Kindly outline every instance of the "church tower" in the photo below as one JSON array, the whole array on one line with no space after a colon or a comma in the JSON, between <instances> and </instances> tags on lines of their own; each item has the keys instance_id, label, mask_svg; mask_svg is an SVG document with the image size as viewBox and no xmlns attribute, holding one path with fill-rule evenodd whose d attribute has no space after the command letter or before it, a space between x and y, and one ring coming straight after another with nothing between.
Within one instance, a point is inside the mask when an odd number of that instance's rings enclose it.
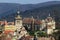
<instances>
[{"instance_id":1,"label":"church tower","mask_svg":"<svg viewBox=\"0 0 60 40\"><path fill-rule=\"evenodd\" d=\"M47 32L47 34L52 34L55 28L55 23L54 19L50 16L50 13L46 20Z\"/></svg>"},{"instance_id":2,"label":"church tower","mask_svg":"<svg viewBox=\"0 0 60 40\"><path fill-rule=\"evenodd\" d=\"M18 15L15 17L15 25L17 28L21 28L23 26L22 23L22 17L19 15L20 13L20 11L17 11L17 13Z\"/></svg>"},{"instance_id":3,"label":"church tower","mask_svg":"<svg viewBox=\"0 0 60 40\"><path fill-rule=\"evenodd\" d=\"M27 36L28 34L26 30L23 26L22 21L22 17L19 15L20 11L17 11L17 15L18 14L15 18L15 22L16 30L16 35L18 35L18 39L24 36Z\"/></svg>"}]
</instances>

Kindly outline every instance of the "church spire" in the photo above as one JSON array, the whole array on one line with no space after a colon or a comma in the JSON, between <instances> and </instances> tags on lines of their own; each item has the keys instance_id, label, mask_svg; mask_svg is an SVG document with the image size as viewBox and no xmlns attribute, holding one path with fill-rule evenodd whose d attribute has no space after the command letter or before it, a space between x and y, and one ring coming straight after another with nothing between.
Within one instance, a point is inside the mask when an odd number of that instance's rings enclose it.
<instances>
[{"instance_id":1,"label":"church spire","mask_svg":"<svg viewBox=\"0 0 60 40\"><path fill-rule=\"evenodd\" d=\"M32 15L32 19L35 19L33 17Z\"/></svg>"},{"instance_id":2,"label":"church spire","mask_svg":"<svg viewBox=\"0 0 60 40\"><path fill-rule=\"evenodd\" d=\"M32 20L34 24L34 17L32 15Z\"/></svg>"},{"instance_id":3,"label":"church spire","mask_svg":"<svg viewBox=\"0 0 60 40\"><path fill-rule=\"evenodd\" d=\"M18 16L20 13L20 11L17 11Z\"/></svg>"},{"instance_id":4,"label":"church spire","mask_svg":"<svg viewBox=\"0 0 60 40\"><path fill-rule=\"evenodd\" d=\"M21 16L19 15L20 13L19 4L18 6L17 4L17 16Z\"/></svg>"},{"instance_id":5,"label":"church spire","mask_svg":"<svg viewBox=\"0 0 60 40\"><path fill-rule=\"evenodd\" d=\"M51 16L50 12L48 16L50 17Z\"/></svg>"},{"instance_id":6,"label":"church spire","mask_svg":"<svg viewBox=\"0 0 60 40\"><path fill-rule=\"evenodd\" d=\"M20 11L17 11L17 15L16 19L21 19L23 18L19 15L20 13Z\"/></svg>"},{"instance_id":7,"label":"church spire","mask_svg":"<svg viewBox=\"0 0 60 40\"><path fill-rule=\"evenodd\" d=\"M20 14L19 16L20 12L21 11L17 11L17 15L19 18Z\"/></svg>"},{"instance_id":8,"label":"church spire","mask_svg":"<svg viewBox=\"0 0 60 40\"><path fill-rule=\"evenodd\" d=\"M34 31L34 17L32 15L32 31Z\"/></svg>"}]
</instances>

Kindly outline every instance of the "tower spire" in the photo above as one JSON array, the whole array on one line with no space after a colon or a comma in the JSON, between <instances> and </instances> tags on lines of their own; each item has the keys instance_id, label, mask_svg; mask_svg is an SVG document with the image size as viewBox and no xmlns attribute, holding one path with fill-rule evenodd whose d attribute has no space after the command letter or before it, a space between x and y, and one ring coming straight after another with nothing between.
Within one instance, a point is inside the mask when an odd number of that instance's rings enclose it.
<instances>
[{"instance_id":1,"label":"tower spire","mask_svg":"<svg viewBox=\"0 0 60 40\"><path fill-rule=\"evenodd\" d=\"M48 16L50 17L51 16L50 12Z\"/></svg>"},{"instance_id":2,"label":"tower spire","mask_svg":"<svg viewBox=\"0 0 60 40\"><path fill-rule=\"evenodd\" d=\"M37 19L39 19L39 16L37 16Z\"/></svg>"},{"instance_id":3,"label":"tower spire","mask_svg":"<svg viewBox=\"0 0 60 40\"><path fill-rule=\"evenodd\" d=\"M33 15L32 18L33 20Z\"/></svg>"},{"instance_id":4,"label":"tower spire","mask_svg":"<svg viewBox=\"0 0 60 40\"><path fill-rule=\"evenodd\" d=\"M32 15L32 31L34 31L34 17Z\"/></svg>"},{"instance_id":5,"label":"tower spire","mask_svg":"<svg viewBox=\"0 0 60 40\"><path fill-rule=\"evenodd\" d=\"M17 13L19 16L20 13L20 9L18 4L17 6Z\"/></svg>"},{"instance_id":6,"label":"tower spire","mask_svg":"<svg viewBox=\"0 0 60 40\"><path fill-rule=\"evenodd\" d=\"M51 16L49 12L49 18Z\"/></svg>"},{"instance_id":7,"label":"tower spire","mask_svg":"<svg viewBox=\"0 0 60 40\"><path fill-rule=\"evenodd\" d=\"M17 5L17 17L20 17L20 14L19 16L20 12L19 5Z\"/></svg>"},{"instance_id":8,"label":"tower spire","mask_svg":"<svg viewBox=\"0 0 60 40\"><path fill-rule=\"evenodd\" d=\"M14 18L18 19L22 19L22 17L20 15L20 11L17 11L17 16Z\"/></svg>"},{"instance_id":9,"label":"tower spire","mask_svg":"<svg viewBox=\"0 0 60 40\"><path fill-rule=\"evenodd\" d=\"M17 11L18 16L20 13L20 11Z\"/></svg>"},{"instance_id":10,"label":"tower spire","mask_svg":"<svg viewBox=\"0 0 60 40\"><path fill-rule=\"evenodd\" d=\"M16 12L17 14L16 19L22 19L22 17L20 15L20 8L19 7L21 6L17 5L17 9Z\"/></svg>"}]
</instances>

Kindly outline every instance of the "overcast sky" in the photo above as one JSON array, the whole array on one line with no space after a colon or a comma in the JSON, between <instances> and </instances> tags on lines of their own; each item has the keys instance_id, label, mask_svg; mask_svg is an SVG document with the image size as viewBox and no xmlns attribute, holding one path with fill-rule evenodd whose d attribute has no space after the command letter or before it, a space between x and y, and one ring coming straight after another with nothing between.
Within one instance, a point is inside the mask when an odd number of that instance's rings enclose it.
<instances>
[{"instance_id":1,"label":"overcast sky","mask_svg":"<svg viewBox=\"0 0 60 40\"><path fill-rule=\"evenodd\" d=\"M60 0L0 0L0 3L16 3L27 4L33 4L45 2L50 1L60 1Z\"/></svg>"}]
</instances>

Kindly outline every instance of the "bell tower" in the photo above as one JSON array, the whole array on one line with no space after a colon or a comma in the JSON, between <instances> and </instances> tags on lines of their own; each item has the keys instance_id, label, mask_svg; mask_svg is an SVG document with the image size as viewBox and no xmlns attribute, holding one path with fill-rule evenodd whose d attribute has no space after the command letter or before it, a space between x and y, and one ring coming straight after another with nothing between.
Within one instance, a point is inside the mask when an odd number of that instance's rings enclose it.
<instances>
[{"instance_id":1,"label":"bell tower","mask_svg":"<svg viewBox=\"0 0 60 40\"><path fill-rule=\"evenodd\" d=\"M20 13L20 11L17 11L17 13L18 15L15 17L15 22L16 30L16 34L18 37L18 39L24 36L24 35L27 36L28 35L27 32L23 26L22 21L22 17L19 15Z\"/></svg>"},{"instance_id":2,"label":"bell tower","mask_svg":"<svg viewBox=\"0 0 60 40\"><path fill-rule=\"evenodd\" d=\"M47 32L47 34L52 34L54 31L55 27L55 23L54 19L50 16L50 13L46 20Z\"/></svg>"},{"instance_id":3,"label":"bell tower","mask_svg":"<svg viewBox=\"0 0 60 40\"><path fill-rule=\"evenodd\" d=\"M18 14L20 14L20 11L17 11L17 16L15 18L15 25L17 28L21 28L23 26L22 23L22 17Z\"/></svg>"}]
</instances>

